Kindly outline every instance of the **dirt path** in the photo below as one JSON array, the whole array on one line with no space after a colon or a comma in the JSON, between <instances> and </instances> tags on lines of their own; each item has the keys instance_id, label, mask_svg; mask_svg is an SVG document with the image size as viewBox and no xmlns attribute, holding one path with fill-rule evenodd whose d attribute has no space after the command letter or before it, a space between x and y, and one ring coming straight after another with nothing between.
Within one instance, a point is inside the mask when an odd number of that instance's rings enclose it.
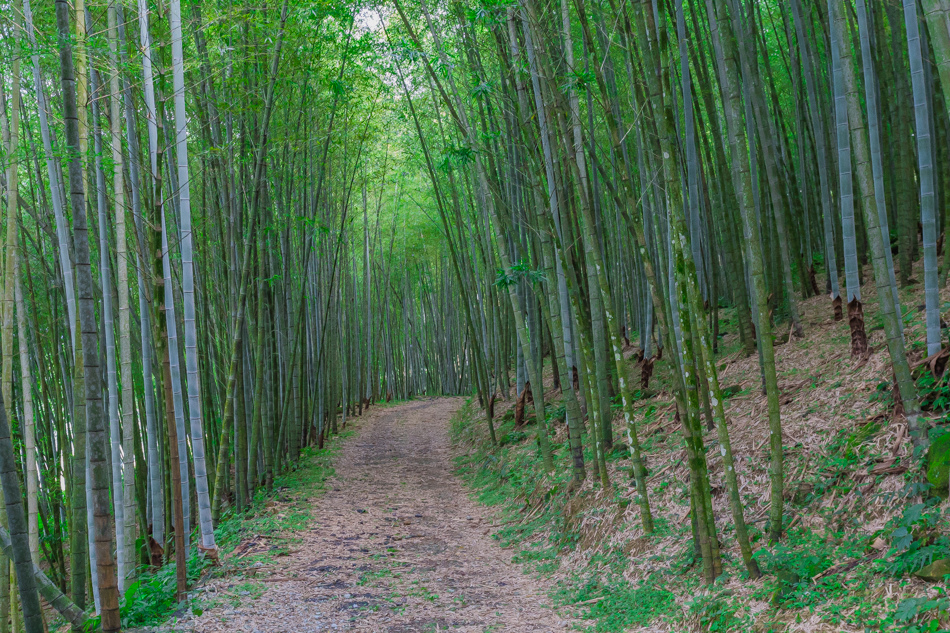
<instances>
[{"instance_id":1,"label":"dirt path","mask_svg":"<svg viewBox=\"0 0 950 633\"><path fill-rule=\"evenodd\" d=\"M511 555L492 541L486 511L468 498L467 493L452 471L452 457L448 437L448 421L461 401L442 399L378 410L356 421L357 436L346 441L334 464L336 472L325 495L316 498L311 526L289 557L282 557L264 578L266 590L258 599L247 599L237 608L220 608L207 612L195 621L195 632L302 633L321 631L353 631L407 633L443 631L484 632L488 631L523 632L562 631L568 627L568 620L547 607L546 587L510 562Z\"/></svg>"}]
</instances>

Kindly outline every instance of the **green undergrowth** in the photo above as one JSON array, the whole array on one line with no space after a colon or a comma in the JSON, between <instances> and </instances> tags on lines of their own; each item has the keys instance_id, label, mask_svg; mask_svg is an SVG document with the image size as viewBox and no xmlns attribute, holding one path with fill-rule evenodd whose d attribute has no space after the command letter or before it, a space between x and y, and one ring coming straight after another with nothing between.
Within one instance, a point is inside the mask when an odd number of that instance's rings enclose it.
<instances>
[{"instance_id":1,"label":"green undergrowth","mask_svg":"<svg viewBox=\"0 0 950 633\"><path fill-rule=\"evenodd\" d=\"M763 579L750 582L741 559L724 550L724 573L711 588L702 586L700 561L694 558L689 524L679 508L654 507L656 534L622 543L623 530L639 521L638 509L619 493L632 484L616 473L609 496L595 503L588 488L569 496L570 459L565 444L554 444L555 473L545 478L533 424L515 430L513 421L502 415L497 421L498 447L489 446L476 405L470 401L452 419L452 437L459 450L455 468L478 501L496 510L495 539L529 572L555 577L556 587L551 596L555 606L575 606L575 614L585 622L578 628L599 633L619 632L645 627L660 631L897 631L907 633L950 633L950 605L945 582L925 585L910 575L934 561L950 557L950 512L909 470L902 490L882 499L898 507L898 512L872 533L858 529L855 508L864 502L860 475L866 475L881 457L873 448L882 423L877 420L828 436L825 454L814 457L808 475L799 482L788 482L787 534L780 544L766 543L767 525L753 522L748 526ZM718 526L726 551L732 548L734 535L731 520ZM822 528L804 527L795 517L806 513L822 519ZM581 522L609 524L607 537L583 529ZM832 495L844 501L830 505L821 503ZM821 628L799 628L816 618ZM568 566L562 564L569 554L581 552ZM850 512L848 502L857 497Z\"/></svg>"},{"instance_id":2,"label":"green undergrowth","mask_svg":"<svg viewBox=\"0 0 950 633\"><path fill-rule=\"evenodd\" d=\"M188 561L189 599L187 603L178 603L175 598L176 579L174 560L157 570L144 569L127 588L121 604L122 623L124 628L155 626L189 613L200 615L204 610L225 603L236 605L242 601L256 599L263 591L263 584L254 580L254 572L287 552L289 546L301 540L293 535L306 528L310 520L313 500L325 490L326 481L334 474L332 463L344 440L355 433L352 429L328 439L323 449L309 447L304 450L296 467L276 477L272 493L260 488L249 509L245 513L227 512L214 530L222 564L215 566L194 548ZM265 550L237 558L228 556L240 545L252 541L267 546ZM208 595L202 589L210 580L214 580L218 590ZM192 544L196 543L200 537L196 532L192 534Z\"/></svg>"},{"instance_id":3,"label":"green undergrowth","mask_svg":"<svg viewBox=\"0 0 950 633\"><path fill-rule=\"evenodd\" d=\"M420 398L424 398L426 396L422 396L418 397L412 397L408 399L402 399L394 397L388 402L384 399L373 403L373 408L386 409L391 408L410 403L416 401Z\"/></svg>"},{"instance_id":4,"label":"green undergrowth","mask_svg":"<svg viewBox=\"0 0 950 633\"><path fill-rule=\"evenodd\" d=\"M496 522L499 526L492 535L502 547L513 552L512 560L541 575L549 575L558 570L562 556L582 545L577 517L565 509L572 497L568 494L571 477L569 468L558 468L549 477L542 477L542 463L533 426L516 430L510 417L500 417L496 429L499 446L493 449L478 438L475 428L481 420L471 400L452 419L453 442L468 449L456 458L456 473L473 489L476 500L497 510ZM592 558L588 568L561 581L551 597L556 605L580 605L582 617L592 621L590 630L601 632L623 631L632 626L648 624L656 619L668 618L678 610L675 595L663 587L663 582L649 582L635 587L622 578L627 556L620 548L597 552ZM566 443L552 443L555 463L567 465L569 457ZM656 539L666 534L667 524L661 520ZM615 493L620 507L627 502ZM587 508L587 512L597 513L599 508ZM607 457L617 459L619 450Z\"/></svg>"}]
</instances>

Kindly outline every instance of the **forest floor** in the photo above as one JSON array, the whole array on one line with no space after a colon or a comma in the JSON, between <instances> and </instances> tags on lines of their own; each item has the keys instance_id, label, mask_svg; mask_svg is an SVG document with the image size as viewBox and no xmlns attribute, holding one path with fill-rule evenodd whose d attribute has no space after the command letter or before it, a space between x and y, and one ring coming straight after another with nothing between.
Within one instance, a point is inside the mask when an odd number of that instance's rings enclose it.
<instances>
[{"instance_id":1,"label":"forest floor","mask_svg":"<svg viewBox=\"0 0 950 633\"><path fill-rule=\"evenodd\" d=\"M571 621L547 606L550 581L523 573L488 535L494 529L485 508L472 500L453 470L447 423L463 401L459 399L438 399L370 409L369 414L347 421L352 436L342 442L332 465L336 474L314 486L288 486L268 506L279 516L302 506L310 519L287 533L245 535L225 559L224 570L199 583L197 608L177 622L174 631L272 633L304 633L322 631L353 631L405 633L452 630L468 632L505 631L515 633L567 630Z\"/></svg>"},{"instance_id":2,"label":"forest floor","mask_svg":"<svg viewBox=\"0 0 950 633\"><path fill-rule=\"evenodd\" d=\"M669 361L657 362L649 392L636 393L636 421L648 472L648 489L657 530L647 536L641 528L619 403L614 402L613 449L606 455L610 484L605 491L590 474L582 488L570 495L570 456L558 393L547 379L545 402L553 404L555 473L543 475L534 422L515 426L513 394L495 404L497 447L490 444L484 419L475 402L468 402L453 419L452 436L461 454L457 470L482 502L497 509L495 537L521 561L555 582L554 605L575 605L580 628L603 633L633 632L674 633L716 631L830 633L950 631L950 584L913 575L931 562L950 558L950 502L934 497L920 474L919 460L911 454L905 419L894 414L890 368L876 297L868 291L864 308L871 352L864 358L850 358L848 321L833 321L827 295L801 302L806 338L788 341L788 324L778 326L776 355L785 449L785 538L778 544L768 544L769 476L769 429L757 358L740 354L732 311L722 311L718 365L721 384L732 392L725 403L742 500L762 578L751 581L742 565L723 484L722 461L715 431L705 432L716 520L724 561L724 574L714 585L706 586L691 547L687 464L680 427L674 415ZM936 379L925 371L922 285L901 290L907 343L932 440L950 431L950 371ZM640 385L640 369L630 347L628 384ZM584 432L586 463L591 464L590 440ZM940 295L944 311L950 306L947 290Z\"/></svg>"},{"instance_id":3,"label":"forest floor","mask_svg":"<svg viewBox=\"0 0 950 633\"><path fill-rule=\"evenodd\" d=\"M889 365L876 298L866 295L865 312L871 352L866 358L851 359L847 321L833 322L828 298L823 296L801 302L806 338L787 342L787 330L778 334L776 354L785 445L785 538L780 544L768 544L768 428L756 357L740 354L731 311L721 313L719 368L722 386L734 388L726 403L743 502L762 578L750 581L740 561L722 481L722 465L714 431L705 435L725 574L712 586L704 586L690 543L687 465L671 396L669 362L658 363L649 392L638 394L636 418L649 471L648 487L657 529L651 536L642 532L619 415L614 420L614 449L607 454L610 485L605 491L591 478L571 495L568 445L557 394L547 380L556 471L543 473L534 420L516 428L512 399L495 403L498 446L491 446L483 416L472 399L435 399L373 407L321 450L309 449L299 468L279 478L271 495L259 494L250 512L224 520L215 531L224 556L220 567L194 567L190 607L176 614L173 631L266 633L351 630L388 632L589 630L601 633L673 633L717 631L812 633L950 631L950 601L946 583L914 577L913 572L934 560L950 558L950 502L932 497L920 480L917 458L910 453L905 420L893 412ZM932 439L950 431L950 371L938 379L916 370ZM924 357L922 288L915 286L901 291L908 348L914 365ZM632 347L628 352L631 384L640 384ZM171 581L170 567L143 584ZM950 290L941 295L943 308L950 308Z\"/></svg>"}]
</instances>

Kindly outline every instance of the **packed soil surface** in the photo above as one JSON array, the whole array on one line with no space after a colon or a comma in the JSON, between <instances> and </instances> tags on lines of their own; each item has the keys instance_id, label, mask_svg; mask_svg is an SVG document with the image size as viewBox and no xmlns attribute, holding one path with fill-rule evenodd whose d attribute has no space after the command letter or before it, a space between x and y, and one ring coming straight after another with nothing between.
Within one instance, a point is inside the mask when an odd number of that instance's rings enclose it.
<instances>
[{"instance_id":1,"label":"packed soil surface","mask_svg":"<svg viewBox=\"0 0 950 633\"><path fill-rule=\"evenodd\" d=\"M358 433L344 442L334 465L336 473L322 496L313 496L312 523L289 553L264 567L256 580L265 587L259 597L248 596L237 606L221 606L207 611L192 622L194 632L305 633L321 631L356 631L400 633L447 631L516 633L566 630L572 623L547 605L549 586L510 562L512 556L491 539L492 523L486 510L473 501L452 470L452 452L448 435L449 420L462 401L455 399L436 399L377 409L350 421Z\"/></svg>"}]
</instances>

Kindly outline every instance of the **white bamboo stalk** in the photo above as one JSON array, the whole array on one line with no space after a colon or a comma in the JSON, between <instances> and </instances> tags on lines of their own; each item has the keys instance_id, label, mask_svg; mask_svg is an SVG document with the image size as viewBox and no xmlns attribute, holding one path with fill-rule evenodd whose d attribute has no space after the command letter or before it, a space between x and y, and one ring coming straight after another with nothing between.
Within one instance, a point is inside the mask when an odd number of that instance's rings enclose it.
<instances>
[{"instance_id":1,"label":"white bamboo stalk","mask_svg":"<svg viewBox=\"0 0 950 633\"><path fill-rule=\"evenodd\" d=\"M107 388L109 423L109 436L112 462L111 469L116 540L116 552L119 575L118 581L120 594L124 589L124 582L121 571L126 565L124 507L119 493L122 489L122 472L121 439L118 404L118 386L115 359L115 342L111 271L105 176L102 164L102 138L99 120L101 86L97 70L90 73L93 98L93 121L97 201L99 232L100 280L102 291L102 319L106 345L105 354L107 373ZM87 380L97 378L87 374Z\"/></svg>"},{"instance_id":2,"label":"white bamboo stalk","mask_svg":"<svg viewBox=\"0 0 950 633\"><path fill-rule=\"evenodd\" d=\"M111 149L114 168L113 180L114 186L119 329L120 377L122 405L121 417L122 487L114 487L113 494L115 505L123 508L122 514L123 528L121 532L117 531L117 548L125 555L118 557L118 583L120 593L124 591L126 583L134 568L135 536L135 505L133 424L134 390L132 378L131 339L131 318L129 302L128 259L125 216L126 212L124 165L122 146L120 87L118 61L118 42L116 4L113 0L108 4L108 21L110 56L110 123ZM112 438L114 448L120 442L117 434ZM114 463L114 472L119 468ZM117 512L116 521L121 516Z\"/></svg>"},{"instance_id":3,"label":"white bamboo stalk","mask_svg":"<svg viewBox=\"0 0 950 633\"><path fill-rule=\"evenodd\" d=\"M172 67L175 111L180 211L181 252L183 269L182 284L185 349L190 425L200 528L203 548L216 550L212 519L210 495L208 486L201 408L194 291L193 237L190 201L190 180L188 159L187 118L185 105L184 70L180 0L171 0L169 18L172 40Z\"/></svg>"},{"instance_id":4,"label":"white bamboo stalk","mask_svg":"<svg viewBox=\"0 0 950 633\"><path fill-rule=\"evenodd\" d=\"M174 298L165 211L163 206L162 213L162 255L164 282L164 299L169 358L174 411L178 433L179 466L181 477L181 492L184 521L184 536L186 553L190 548L190 487L188 463L187 439L184 422L184 408L181 387L181 374Z\"/></svg>"},{"instance_id":5,"label":"white bamboo stalk","mask_svg":"<svg viewBox=\"0 0 950 633\"><path fill-rule=\"evenodd\" d=\"M140 46L142 51L143 83L149 154L149 164L152 176L157 172L158 138L157 121L151 53L147 1L138 0L138 10L140 33ZM161 458L159 451L158 435L160 431L154 421L148 430L148 453L150 486L152 490L151 502L153 527L152 534L154 540L164 547L164 486L161 475ZM140 308L143 315L147 314L140 292ZM147 377L150 373L150 358L147 371ZM146 403L150 400L147 394Z\"/></svg>"},{"instance_id":6,"label":"white bamboo stalk","mask_svg":"<svg viewBox=\"0 0 950 633\"><path fill-rule=\"evenodd\" d=\"M19 259L16 260L14 274L15 295L21 379L21 386L23 406L23 434L25 454L25 463L24 467L27 491L27 512L30 549L34 564L39 565L38 490L38 475L36 459L35 426L32 395L32 376L28 348L28 329L26 323L26 310L19 274Z\"/></svg>"},{"instance_id":7,"label":"white bamboo stalk","mask_svg":"<svg viewBox=\"0 0 950 633\"><path fill-rule=\"evenodd\" d=\"M927 90L916 0L903 0L903 4L914 104L921 212L926 318L927 355L933 355L941 350L941 341L939 289L938 283L937 236L935 182L932 145L934 141L931 128L930 99Z\"/></svg>"},{"instance_id":8,"label":"white bamboo stalk","mask_svg":"<svg viewBox=\"0 0 950 633\"><path fill-rule=\"evenodd\" d=\"M27 36L30 46L34 51L32 56L34 88L38 104L38 112L41 136L46 160L47 172L50 183L52 203L56 228L59 261L64 281L64 293L66 297L67 311L73 353L75 356L76 314L74 279L70 254L68 233L64 210L64 193L58 165L53 154L51 133L47 113L48 106L44 90L35 34L30 0L23 0L23 6Z\"/></svg>"}]
</instances>

